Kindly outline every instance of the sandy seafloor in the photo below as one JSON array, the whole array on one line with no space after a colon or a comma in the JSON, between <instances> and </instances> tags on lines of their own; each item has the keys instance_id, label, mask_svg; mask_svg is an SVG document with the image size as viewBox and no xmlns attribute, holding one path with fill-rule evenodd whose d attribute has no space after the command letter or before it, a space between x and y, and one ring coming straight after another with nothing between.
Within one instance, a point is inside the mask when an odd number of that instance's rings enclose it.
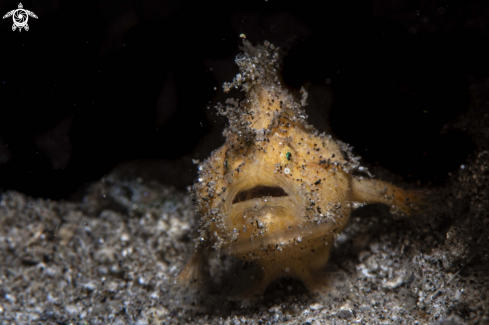
<instances>
[{"instance_id":1,"label":"sandy seafloor","mask_svg":"<svg viewBox=\"0 0 489 325\"><path fill-rule=\"evenodd\" d=\"M208 279L206 288L197 288L193 285L175 285L175 276L185 263L192 249L196 218L190 197L148 179L129 179L122 169L117 169L102 180L91 185L78 202L61 202L32 198L10 190L0 195L0 324L256 324L489 324L489 81L478 80L471 87L471 108L446 125L445 129L458 129L468 133L477 147L444 188L430 188L431 210L415 218L393 218L384 206L364 207L353 213L349 227L338 238L325 277L330 286L326 294L311 294L297 281L284 279L272 284L263 296L254 301L231 301L218 289L228 281L246 281L225 270L233 265L229 260L212 261L213 278ZM377 172L378 176L402 184L390 174Z\"/></svg>"}]
</instances>

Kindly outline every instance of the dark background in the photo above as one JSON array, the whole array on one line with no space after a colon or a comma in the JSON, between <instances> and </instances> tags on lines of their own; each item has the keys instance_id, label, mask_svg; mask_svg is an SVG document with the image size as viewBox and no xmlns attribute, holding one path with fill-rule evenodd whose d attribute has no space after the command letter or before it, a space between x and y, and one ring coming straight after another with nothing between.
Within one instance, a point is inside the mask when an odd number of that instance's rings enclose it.
<instances>
[{"instance_id":1,"label":"dark background","mask_svg":"<svg viewBox=\"0 0 489 325\"><path fill-rule=\"evenodd\" d=\"M380 166L401 176L404 181L443 185L449 172L458 168L473 150L472 139L462 130L449 123L468 108L471 81L489 76L488 18L489 6L473 1L337 1L333 2L260 0L234 2L130 0L124 1L72 1L22 1L24 8L33 11L39 18L29 18L30 31L12 32L12 18L0 20L0 188L53 199L66 198L90 182L101 178L117 166L129 174L143 175L183 189L192 182L196 174L191 158L203 159L223 142L221 134L225 121L215 117L213 106L228 96L222 94L221 82L230 81L238 71L233 59L239 50L241 32L254 44L268 40L281 48L284 54L283 73L286 84L297 91L303 84L310 91L308 111L311 123L352 145L368 166ZM19 5L18 1L0 1L1 16Z\"/></svg>"}]
</instances>

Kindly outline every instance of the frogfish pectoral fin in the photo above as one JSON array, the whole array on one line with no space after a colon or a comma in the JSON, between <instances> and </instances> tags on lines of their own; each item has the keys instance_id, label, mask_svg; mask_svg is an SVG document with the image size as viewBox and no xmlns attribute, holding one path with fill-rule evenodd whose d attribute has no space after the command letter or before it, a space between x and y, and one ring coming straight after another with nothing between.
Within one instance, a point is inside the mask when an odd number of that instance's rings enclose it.
<instances>
[{"instance_id":1,"label":"frogfish pectoral fin","mask_svg":"<svg viewBox=\"0 0 489 325\"><path fill-rule=\"evenodd\" d=\"M364 202L368 204L375 203L380 203L388 205L392 213L400 212L406 215L412 215L417 213L421 210L426 208L427 204L425 200L425 196L421 190L406 190L390 183L374 179L353 179L351 184L352 196L352 201Z\"/></svg>"},{"instance_id":2,"label":"frogfish pectoral fin","mask_svg":"<svg viewBox=\"0 0 489 325\"><path fill-rule=\"evenodd\" d=\"M201 250L197 250L196 252L192 253L189 260L185 266L182 270L177 276L176 283L186 285L190 283L201 282L202 278L203 254Z\"/></svg>"}]
</instances>

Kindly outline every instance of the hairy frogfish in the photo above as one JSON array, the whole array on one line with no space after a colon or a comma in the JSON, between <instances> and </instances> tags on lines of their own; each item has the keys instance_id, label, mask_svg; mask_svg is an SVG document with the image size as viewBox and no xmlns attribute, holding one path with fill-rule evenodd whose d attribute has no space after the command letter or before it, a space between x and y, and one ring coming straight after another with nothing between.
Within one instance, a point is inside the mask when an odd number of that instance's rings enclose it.
<instances>
[{"instance_id":1,"label":"hairy frogfish","mask_svg":"<svg viewBox=\"0 0 489 325\"><path fill-rule=\"evenodd\" d=\"M301 280L308 289L314 291L328 260L335 236L347 226L352 209L360 205L374 203L385 203L393 211L407 215L413 214L424 202L419 190L406 190L387 182L372 178L359 163L359 158L353 155L349 146L325 134L321 134L311 125L306 122L305 106L307 95L303 88L300 100L285 87L279 76L279 58L278 49L268 42L255 47L245 40L244 45L245 52L237 56L236 61L240 69L233 81L223 85L225 93L234 88L239 88L246 93L243 100L228 99L224 105L217 104L218 114L228 117L229 125L224 131L225 143L212 153L210 157L199 165L199 178L190 190L200 217L199 235L196 241L196 251L178 278L188 280L198 277L206 260L206 252L216 250L220 256L229 256L247 263L257 265L260 272L246 287L244 295L261 294L273 280L283 277L293 277Z\"/></svg>"}]
</instances>

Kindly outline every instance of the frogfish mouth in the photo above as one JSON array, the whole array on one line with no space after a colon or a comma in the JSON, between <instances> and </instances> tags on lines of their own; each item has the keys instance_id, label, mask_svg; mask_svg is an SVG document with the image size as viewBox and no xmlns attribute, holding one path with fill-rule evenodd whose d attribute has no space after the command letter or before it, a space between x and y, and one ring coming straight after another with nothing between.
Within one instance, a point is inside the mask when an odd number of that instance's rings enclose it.
<instances>
[{"instance_id":1,"label":"frogfish mouth","mask_svg":"<svg viewBox=\"0 0 489 325\"><path fill-rule=\"evenodd\" d=\"M284 276L299 278L309 290L314 290L318 281L318 275L326 265L335 236L346 227L352 209L360 204L383 203L399 213L411 215L423 201L416 190L406 190L384 181L373 179L359 163L359 158L353 155L349 146L325 134L321 134L306 122L305 105L308 94L302 89L300 99L286 89L278 76L278 49L268 42L256 47L245 41L244 46L245 52L237 56L236 61L239 67L239 72L232 82L223 84L226 92L233 88L239 88L246 93L243 100L228 99L224 104L217 104L218 114L228 117L229 125L224 131L225 143L199 166L199 178L190 191L201 219L199 235L196 241L196 252L180 275L180 279L187 279L198 276L199 265L205 262L205 252L214 249L222 255L227 255L249 263L255 263L263 271L260 279L249 286L248 291L252 294L263 292L271 281Z\"/></svg>"}]
</instances>

